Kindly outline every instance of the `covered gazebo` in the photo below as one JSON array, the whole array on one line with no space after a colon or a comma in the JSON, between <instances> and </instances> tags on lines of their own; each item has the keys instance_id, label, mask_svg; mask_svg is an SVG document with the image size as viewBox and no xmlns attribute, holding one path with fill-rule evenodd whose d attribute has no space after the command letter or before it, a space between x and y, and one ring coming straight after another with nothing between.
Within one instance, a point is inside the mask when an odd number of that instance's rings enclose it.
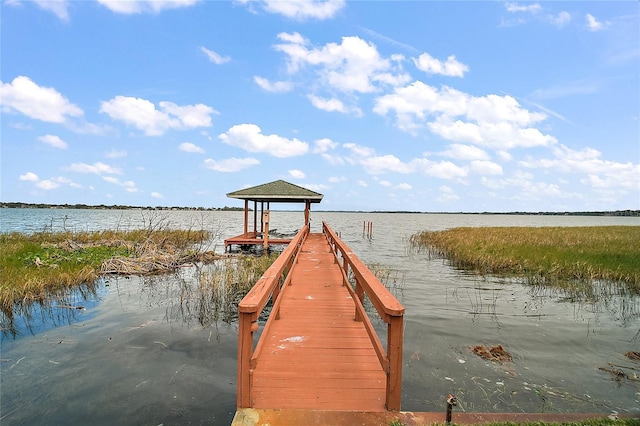
<instances>
[{"instance_id":1,"label":"covered gazebo","mask_svg":"<svg viewBox=\"0 0 640 426\"><path fill-rule=\"evenodd\" d=\"M305 203L304 218L304 225L309 224L309 216L311 203L320 203L324 195L282 180L272 182L232 192L225 194L229 197L244 200L244 230L243 234L225 240L225 250L232 245L262 245L266 250L270 244L288 244L291 239L269 239L270 203ZM253 231L249 231L249 204L252 200L253 204ZM258 230L258 210L260 210L260 227Z\"/></svg>"}]
</instances>

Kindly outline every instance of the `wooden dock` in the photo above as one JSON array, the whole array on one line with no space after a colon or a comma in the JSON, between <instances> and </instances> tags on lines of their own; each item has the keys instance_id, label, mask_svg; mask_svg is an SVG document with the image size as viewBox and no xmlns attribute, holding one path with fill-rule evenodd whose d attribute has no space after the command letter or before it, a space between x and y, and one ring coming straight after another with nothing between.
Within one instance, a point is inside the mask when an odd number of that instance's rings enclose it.
<instances>
[{"instance_id":1,"label":"wooden dock","mask_svg":"<svg viewBox=\"0 0 640 426\"><path fill-rule=\"evenodd\" d=\"M378 412L400 409L402 358L402 333L404 308L325 223L322 233L310 234L306 225L239 305L239 328L238 407L264 409L301 409L339 411L361 411ZM387 325L387 349L384 349L362 305L365 293ZM258 317L270 297L273 301L273 307L258 342L254 342L253 334L258 330Z\"/></svg>"}]
</instances>

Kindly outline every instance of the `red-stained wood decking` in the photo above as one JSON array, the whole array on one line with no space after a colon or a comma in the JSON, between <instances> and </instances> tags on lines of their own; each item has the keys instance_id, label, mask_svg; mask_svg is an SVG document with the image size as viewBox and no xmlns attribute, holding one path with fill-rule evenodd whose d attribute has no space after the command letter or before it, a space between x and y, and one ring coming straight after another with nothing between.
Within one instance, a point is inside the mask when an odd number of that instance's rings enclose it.
<instances>
[{"instance_id":1,"label":"red-stained wood decking","mask_svg":"<svg viewBox=\"0 0 640 426\"><path fill-rule=\"evenodd\" d=\"M252 373L251 407L256 408L301 409L359 411L385 411L386 377L363 323L355 320L355 305L342 281L342 273L324 234L309 234L301 248L297 263L291 273L291 284L282 290L279 319L275 320L265 331L263 345Z\"/></svg>"}]
</instances>

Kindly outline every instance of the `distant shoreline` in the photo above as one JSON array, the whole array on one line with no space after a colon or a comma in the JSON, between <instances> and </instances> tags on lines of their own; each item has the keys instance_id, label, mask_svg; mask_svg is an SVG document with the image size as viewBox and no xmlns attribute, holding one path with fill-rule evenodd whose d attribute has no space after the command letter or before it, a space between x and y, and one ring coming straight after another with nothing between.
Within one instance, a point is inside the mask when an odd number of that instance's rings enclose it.
<instances>
[{"instance_id":1,"label":"distant shoreline","mask_svg":"<svg viewBox=\"0 0 640 426\"><path fill-rule=\"evenodd\" d=\"M172 211L243 211L243 207L191 207L169 206L140 206L118 205L96 205L74 204L54 204L11 202L0 202L0 208L27 208L50 209L76 209L99 210L149 210ZM567 216L611 216L640 217L640 210L587 211L563 212L528 212L524 211L502 212L433 212L411 211L356 211L334 210L315 210L315 212L358 213L388 213L407 214L476 214L497 215L544 215Z\"/></svg>"}]
</instances>

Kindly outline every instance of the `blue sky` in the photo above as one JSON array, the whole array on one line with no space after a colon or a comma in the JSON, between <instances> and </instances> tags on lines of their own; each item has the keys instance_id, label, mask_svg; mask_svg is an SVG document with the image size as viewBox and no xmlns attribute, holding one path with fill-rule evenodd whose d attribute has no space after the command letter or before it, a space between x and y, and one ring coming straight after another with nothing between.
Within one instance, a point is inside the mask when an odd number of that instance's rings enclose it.
<instances>
[{"instance_id":1,"label":"blue sky","mask_svg":"<svg viewBox=\"0 0 640 426\"><path fill-rule=\"evenodd\" d=\"M225 193L283 178L326 195L317 210L489 211L567 211L640 209L640 2L582 2L284 1L262 0L222 1L170 0L159 1L85 1L3 0L1 4L1 200L41 203L216 207L242 203L225 197Z\"/></svg>"}]
</instances>

